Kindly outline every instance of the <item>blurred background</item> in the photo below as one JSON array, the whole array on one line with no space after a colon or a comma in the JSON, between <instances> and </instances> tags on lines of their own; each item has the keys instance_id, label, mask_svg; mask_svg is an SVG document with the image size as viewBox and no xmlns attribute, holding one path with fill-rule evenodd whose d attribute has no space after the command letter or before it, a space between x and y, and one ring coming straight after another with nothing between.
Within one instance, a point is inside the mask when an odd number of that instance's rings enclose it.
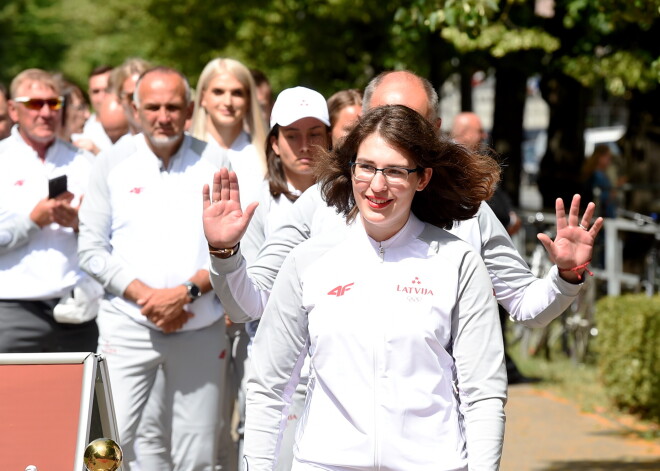
<instances>
[{"instance_id":1,"label":"blurred background","mask_svg":"<svg viewBox=\"0 0 660 471\"><path fill-rule=\"evenodd\" d=\"M553 208L555 196L567 198L585 187L579 176L584 161L598 142L609 142L616 153L610 172L627 180L620 196L627 209L647 214L660 211L660 169L658 163L660 83L660 0L224 0L220 2L187 0L4 0L0 9L0 81L7 84L16 73L30 66L59 71L84 88L90 70L101 64L117 65L132 55L181 69L194 85L204 65L213 57L230 56L266 73L275 92L298 83L315 88L327 96L342 88L363 88L370 78L383 70L406 68L429 78L441 93L443 122L447 131L457 111L476 111L490 135L489 144L500 154L505 166L503 185L516 206Z\"/></svg>"}]
</instances>

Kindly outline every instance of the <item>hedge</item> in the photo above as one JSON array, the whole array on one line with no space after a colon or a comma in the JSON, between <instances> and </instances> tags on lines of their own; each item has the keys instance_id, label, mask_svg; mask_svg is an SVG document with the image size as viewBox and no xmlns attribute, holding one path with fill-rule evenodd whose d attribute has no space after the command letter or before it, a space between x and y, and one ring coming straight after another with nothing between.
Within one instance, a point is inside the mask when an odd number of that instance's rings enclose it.
<instances>
[{"instance_id":1,"label":"hedge","mask_svg":"<svg viewBox=\"0 0 660 471\"><path fill-rule=\"evenodd\" d=\"M644 418L660 422L660 296L649 297L645 295L625 295L617 297L604 297L596 303L596 321L599 332L596 344L599 372L608 395L620 409L637 414Z\"/></svg>"}]
</instances>

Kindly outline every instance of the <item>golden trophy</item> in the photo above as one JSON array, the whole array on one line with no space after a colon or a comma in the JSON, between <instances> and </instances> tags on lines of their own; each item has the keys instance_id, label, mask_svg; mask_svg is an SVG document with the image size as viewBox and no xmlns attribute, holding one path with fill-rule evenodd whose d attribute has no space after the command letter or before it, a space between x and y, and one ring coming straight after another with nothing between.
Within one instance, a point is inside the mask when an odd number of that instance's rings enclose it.
<instances>
[{"instance_id":1,"label":"golden trophy","mask_svg":"<svg viewBox=\"0 0 660 471\"><path fill-rule=\"evenodd\" d=\"M122 460L122 450L114 440L106 438L100 438L93 441L86 447L83 460L85 466L88 471L115 471L120 467Z\"/></svg>"}]
</instances>

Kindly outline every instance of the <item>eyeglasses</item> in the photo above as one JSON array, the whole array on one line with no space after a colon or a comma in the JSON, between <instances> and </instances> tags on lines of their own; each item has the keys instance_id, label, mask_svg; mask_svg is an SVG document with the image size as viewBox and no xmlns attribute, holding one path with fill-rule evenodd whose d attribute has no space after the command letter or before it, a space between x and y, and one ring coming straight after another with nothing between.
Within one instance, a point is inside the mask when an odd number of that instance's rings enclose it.
<instances>
[{"instance_id":1,"label":"eyeglasses","mask_svg":"<svg viewBox=\"0 0 660 471\"><path fill-rule=\"evenodd\" d=\"M370 182L375 177L376 173L380 171L388 183L394 184L406 182L410 174L418 172L423 169L419 167L413 169L402 167L393 167L377 168L371 165L357 162L350 162L353 177L358 181L365 182Z\"/></svg>"},{"instance_id":2,"label":"eyeglasses","mask_svg":"<svg viewBox=\"0 0 660 471\"><path fill-rule=\"evenodd\" d=\"M42 99L33 98L27 97L18 97L13 99L14 102L21 103L28 109L38 111L42 109L44 105L47 105L50 110L55 111L61 109L63 102L63 97L61 96L56 98Z\"/></svg>"}]
</instances>

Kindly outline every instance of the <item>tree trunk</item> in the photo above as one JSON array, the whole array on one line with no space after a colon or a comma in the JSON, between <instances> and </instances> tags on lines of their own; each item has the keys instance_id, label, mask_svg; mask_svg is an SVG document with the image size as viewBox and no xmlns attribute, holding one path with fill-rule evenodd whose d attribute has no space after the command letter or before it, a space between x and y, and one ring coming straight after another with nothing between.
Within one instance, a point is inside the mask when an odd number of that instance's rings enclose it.
<instances>
[{"instance_id":1,"label":"tree trunk","mask_svg":"<svg viewBox=\"0 0 660 471\"><path fill-rule=\"evenodd\" d=\"M497 62L496 71L495 100L491 137L493 148L499 156L503 167L502 187L515 205L520 205L519 195L522 167L523 122L526 93L526 86L527 74L516 65L516 55Z\"/></svg>"},{"instance_id":2,"label":"tree trunk","mask_svg":"<svg viewBox=\"0 0 660 471\"><path fill-rule=\"evenodd\" d=\"M472 77L474 73L474 69L471 67L462 66L460 69L460 86L461 108L461 112L469 112L473 111Z\"/></svg>"},{"instance_id":3,"label":"tree trunk","mask_svg":"<svg viewBox=\"0 0 660 471\"><path fill-rule=\"evenodd\" d=\"M547 209L553 209L556 197L561 197L567 209L570 204L573 195L582 191L582 184L579 177L584 158L584 136L587 96L587 90L576 81L568 76L558 74L544 77L541 83L541 91L550 108L550 116L547 134L547 149L540 165L538 184L543 200L543 206Z\"/></svg>"}]
</instances>

